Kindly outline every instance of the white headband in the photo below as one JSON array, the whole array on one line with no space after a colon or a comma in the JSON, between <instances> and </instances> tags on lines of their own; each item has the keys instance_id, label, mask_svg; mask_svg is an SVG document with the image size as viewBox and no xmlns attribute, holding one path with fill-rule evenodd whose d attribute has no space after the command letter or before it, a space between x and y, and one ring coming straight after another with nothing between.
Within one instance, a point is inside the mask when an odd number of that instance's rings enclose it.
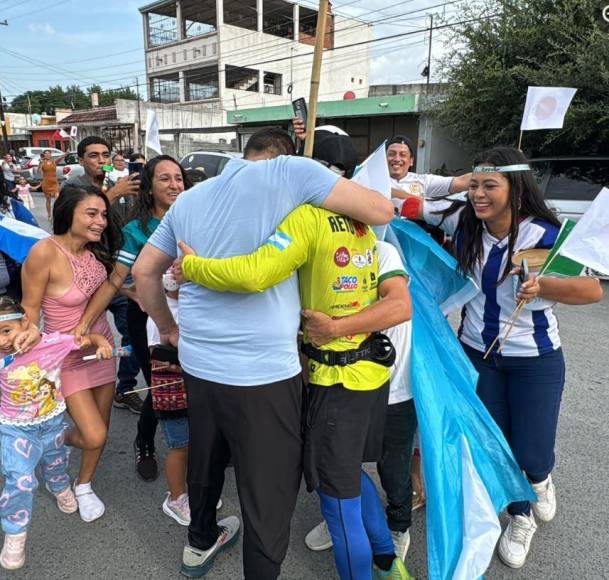
<instances>
[{"instance_id":1,"label":"white headband","mask_svg":"<svg viewBox=\"0 0 609 580\"><path fill-rule=\"evenodd\" d=\"M474 173L493 173L497 172L501 173L508 172L529 171L532 168L527 164L516 164L518 165L500 166L475 166L472 171Z\"/></svg>"},{"instance_id":2,"label":"white headband","mask_svg":"<svg viewBox=\"0 0 609 580\"><path fill-rule=\"evenodd\" d=\"M16 313L12 313L1 315L0 316L0 322L6 321L17 320L23 318L24 314L23 313L15 312Z\"/></svg>"}]
</instances>

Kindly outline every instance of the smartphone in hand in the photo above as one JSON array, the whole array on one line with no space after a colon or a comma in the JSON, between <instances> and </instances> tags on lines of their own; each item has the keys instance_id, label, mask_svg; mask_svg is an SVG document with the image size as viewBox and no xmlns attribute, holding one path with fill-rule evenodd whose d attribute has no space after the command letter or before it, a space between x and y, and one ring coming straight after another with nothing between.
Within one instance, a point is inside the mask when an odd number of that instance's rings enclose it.
<instances>
[{"instance_id":1,"label":"smartphone in hand","mask_svg":"<svg viewBox=\"0 0 609 580\"><path fill-rule=\"evenodd\" d=\"M297 99L292 102L293 109L295 117L296 117L302 120L306 128L308 114L306 100L302 98Z\"/></svg>"},{"instance_id":2,"label":"smartphone in hand","mask_svg":"<svg viewBox=\"0 0 609 580\"><path fill-rule=\"evenodd\" d=\"M138 179L142 180L141 179L141 177L144 167L144 163L138 162L129 162L128 165L128 169L129 175L131 175L135 173L138 174Z\"/></svg>"}]
</instances>

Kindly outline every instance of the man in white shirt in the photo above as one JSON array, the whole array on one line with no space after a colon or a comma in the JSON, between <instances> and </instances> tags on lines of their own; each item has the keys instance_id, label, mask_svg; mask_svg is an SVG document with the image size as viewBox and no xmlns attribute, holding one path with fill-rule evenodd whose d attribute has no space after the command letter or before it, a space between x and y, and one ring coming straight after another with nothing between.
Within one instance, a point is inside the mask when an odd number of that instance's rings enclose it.
<instances>
[{"instance_id":1,"label":"man in white shirt","mask_svg":"<svg viewBox=\"0 0 609 580\"><path fill-rule=\"evenodd\" d=\"M392 197L404 199L407 194L429 197L437 197L467 190L471 176L471 172L458 177L442 176L431 174L417 174L410 171L415 162L415 154L416 148L411 139L402 135L396 135L387 141L386 148L389 171L392 183Z\"/></svg>"}]
</instances>

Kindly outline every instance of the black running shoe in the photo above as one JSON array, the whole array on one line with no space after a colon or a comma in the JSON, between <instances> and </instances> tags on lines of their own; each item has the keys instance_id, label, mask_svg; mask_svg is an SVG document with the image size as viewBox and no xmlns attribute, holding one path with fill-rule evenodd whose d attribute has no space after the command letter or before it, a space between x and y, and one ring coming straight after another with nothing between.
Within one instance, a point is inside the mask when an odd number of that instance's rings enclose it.
<instances>
[{"instance_id":1,"label":"black running shoe","mask_svg":"<svg viewBox=\"0 0 609 580\"><path fill-rule=\"evenodd\" d=\"M136 472L141 479L148 482L156 480L158 476L158 467L156 458L154 448L145 444L139 444L137 438L133 445L135 454Z\"/></svg>"}]
</instances>

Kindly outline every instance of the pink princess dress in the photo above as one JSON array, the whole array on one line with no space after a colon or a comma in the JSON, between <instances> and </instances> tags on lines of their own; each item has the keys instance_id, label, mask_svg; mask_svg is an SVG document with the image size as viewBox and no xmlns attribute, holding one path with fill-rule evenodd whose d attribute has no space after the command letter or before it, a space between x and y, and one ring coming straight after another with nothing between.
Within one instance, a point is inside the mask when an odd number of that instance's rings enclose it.
<instances>
[{"instance_id":1,"label":"pink princess dress","mask_svg":"<svg viewBox=\"0 0 609 580\"><path fill-rule=\"evenodd\" d=\"M28 184L24 185L16 185L17 193L19 199L28 210L31 210L35 208L33 197L31 193L31 186Z\"/></svg>"},{"instance_id":2,"label":"pink princess dress","mask_svg":"<svg viewBox=\"0 0 609 580\"><path fill-rule=\"evenodd\" d=\"M42 310L44 317L44 329L46 333L57 332L68 334L78 325L90 298L107 278L106 270L90 251L86 250L81 256L72 255L52 237L48 238L56 245L69 261L73 272L73 280L70 289L60 297L44 297L42 301ZM62 391L65 398L77 392L116 382L116 364L115 359L83 361L83 357L95 353L95 348L91 347L69 353L63 363L61 374ZM91 333L100 334L106 337L113 346L114 344L105 311L90 328Z\"/></svg>"}]
</instances>

